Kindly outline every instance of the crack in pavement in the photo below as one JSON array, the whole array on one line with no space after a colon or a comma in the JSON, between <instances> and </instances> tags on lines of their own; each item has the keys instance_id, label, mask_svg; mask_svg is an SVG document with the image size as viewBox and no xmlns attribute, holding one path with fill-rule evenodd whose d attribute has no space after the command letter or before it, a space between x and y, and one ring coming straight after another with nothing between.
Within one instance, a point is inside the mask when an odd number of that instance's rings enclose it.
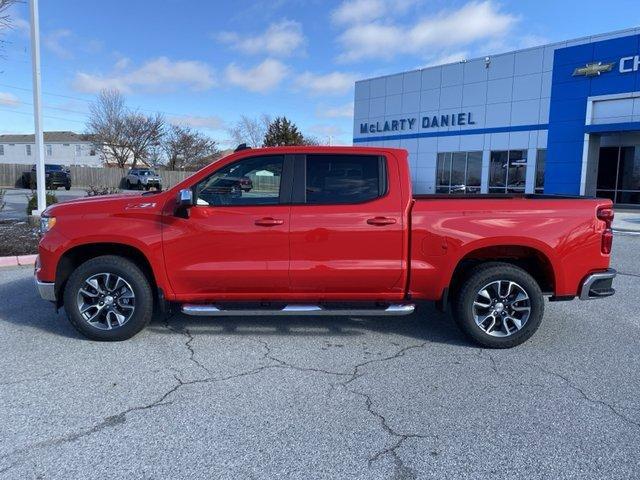
<instances>
[{"instance_id":1,"label":"crack in pavement","mask_svg":"<svg viewBox=\"0 0 640 480\"><path fill-rule=\"evenodd\" d=\"M394 463L394 479L413 479L417 478L415 471L405 465L397 451L408 439L428 439L434 437L432 436L414 433L399 433L390 426L386 418L373 408L373 401L370 395L359 391L348 389L348 391L365 399L365 403L368 413L377 419L385 432L390 437L395 438L395 442L390 446L383 449L373 454L368 460L369 467L385 456L390 455Z\"/></svg>"},{"instance_id":2,"label":"crack in pavement","mask_svg":"<svg viewBox=\"0 0 640 480\"><path fill-rule=\"evenodd\" d=\"M279 365L273 365L274 369L278 367L285 368L294 369L294 370L311 372L337 376L349 376L352 374L345 372L339 372L322 369L318 368L310 367L303 367L296 365L291 364L279 358L274 356L271 348L267 342L261 339L256 339L263 347L265 350L264 358L275 362Z\"/></svg>"},{"instance_id":3,"label":"crack in pavement","mask_svg":"<svg viewBox=\"0 0 640 480\"><path fill-rule=\"evenodd\" d=\"M639 428L640 428L640 423L628 417L619 411L611 404L603 400L592 398L581 388L574 384L572 382L569 378L563 375L545 368L539 365L529 363L527 364L551 376L561 379L568 387L577 392L586 400L590 403L603 406L616 416L626 423L631 424Z\"/></svg>"},{"instance_id":4,"label":"crack in pavement","mask_svg":"<svg viewBox=\"0 0 640 480\"><path fill-rule=\"evenodd\" d=\"M41 380L51 376L57 372L53 371L52 371L47 373L40 376L27 378L16 380L8 381L4 382L0 382L0 386L7 386L35 381Z\"/></svg>"},{"instance_id":5,"label":"crack in pavement","mask_svg":"<svg viewBox=\"0 0 640 480\"><path fill-rule=\"evenodd\" d=\"M188 328L177 329L169 325L169 321L171 317L167 316L165 319L165 327L172 332L180 334L186 336L187 340L183 345L189 350L189 360L210 375L213 375L213 373L195 357L196 352L192 344L194 337Z\"/></svg>"},{"instance_id":6,"label":"crack in pavement","mask_svg":"<svg viewBox=\"0 0 640 480\"><path fill-rule=\"evenodd\" d=\"M364 373L360 374L360 369L368 365L376 363L382 363L402 357L410 350L423 348L429 342L423 342L423 343L411 345L400 349L394 354L383 358L371 359L361 363L355 365L349 379L341 385L345 386L358 378L362 377Z\"/></svg>"}]
</instances>

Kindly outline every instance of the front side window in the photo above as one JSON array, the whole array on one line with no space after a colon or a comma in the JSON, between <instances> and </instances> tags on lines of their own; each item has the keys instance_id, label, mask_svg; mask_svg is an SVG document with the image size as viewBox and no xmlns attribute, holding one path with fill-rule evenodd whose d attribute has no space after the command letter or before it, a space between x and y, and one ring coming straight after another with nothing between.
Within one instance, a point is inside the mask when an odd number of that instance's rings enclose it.
<instances>
[{"instance_id":1,"label":"front side window","mask_svg":"<svg viewBox=\"0 0 640 480\"><path fill-rule=\"evenodd\" d=\"M436 193L479 193L480 189L482 162L482 152L478 151L470 152L450 152L438 153L437 161L436 182Z\"/></svg>"},{"instance_id":2,"label":"front side window","mask_svg":"<svg viewBox=\"0 0 640 480\"><path fill-rule=\"evenodd\" d=\"M284 156L262 156L241 160L222 168L197 184L195 188L196 205L205 206L263 205L272 205L280 203L280 187L284 161Z\"/></svg>"},{"instance_id":3,"label":"front side window","mask_svg":"<svg viewBox=\"0 0 640 480\"><path fill-rule=\"evenodd\" d=\"M31 149L31 145L26 145L26 154L27 156L31 156L32 152Z\"/></svg>"},{"instance_id":4,"label":"front side window","mask_svg":"<svg viewBox=\"0 0 640 480\"><path fill-rule=\"evenodd\" d=\"M364 155L308 155L306 161L306 203L311 205L330 204L346 204L359 203L373 200L383 195L386 191L386 176L384 159L378 156Z\"/></svg>"}]
</instances>

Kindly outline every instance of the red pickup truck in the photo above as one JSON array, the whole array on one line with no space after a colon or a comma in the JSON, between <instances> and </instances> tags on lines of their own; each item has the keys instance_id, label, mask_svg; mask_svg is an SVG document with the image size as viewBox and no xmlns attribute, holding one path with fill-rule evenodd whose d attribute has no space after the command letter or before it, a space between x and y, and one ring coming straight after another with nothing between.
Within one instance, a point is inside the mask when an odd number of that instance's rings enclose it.
<instances>
[{"instance_id":1,"label":"red pickup truck","mask_svg":"<svg viewBox=\"0 0 640 480\"><path fill-rule=\"evenodd\" d=\"M460 328L479 344L489 347L512 347L528 339L542 323L545 295L552 301L599 298L614 294L611 284L616 272L609 269L612 235L613 208L610 200L529 195L481 195L459 196L413 195L406 150L383 148L323 147L281 147L262 149L244 149L208 166L166 192L84 198L51 206L44 212L35 280L41 296L65 308L72 325L89 338L99 340L123 340L131 337L148 325L153 313L179 307L184 314L205 316L254 315L401 315L413 313L415 301L432 300L442 309L450 307ZM225 188L231 178L250 178L251 190Z\"/></svg>"}]
</instances>

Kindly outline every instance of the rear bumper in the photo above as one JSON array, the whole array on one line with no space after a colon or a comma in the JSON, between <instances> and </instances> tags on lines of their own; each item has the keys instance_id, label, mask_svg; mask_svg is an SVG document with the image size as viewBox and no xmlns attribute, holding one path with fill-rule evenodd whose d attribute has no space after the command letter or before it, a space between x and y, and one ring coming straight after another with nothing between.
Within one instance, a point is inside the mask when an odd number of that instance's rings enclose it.
<instances>
[{"instance_id":1,"label":"rear bumper","mask_svg":"<svg viewBox=\"0 0 640 480\"><path fill-rule=\"evenodd\" d=\"M612 287L612 283L617 273L615 269L609 269L605 271L597 272L591 274L586 277L582 284L579 296L580 300L588 300L607 297L612 295L616 292Z\"/></svg>"}]
</instances>

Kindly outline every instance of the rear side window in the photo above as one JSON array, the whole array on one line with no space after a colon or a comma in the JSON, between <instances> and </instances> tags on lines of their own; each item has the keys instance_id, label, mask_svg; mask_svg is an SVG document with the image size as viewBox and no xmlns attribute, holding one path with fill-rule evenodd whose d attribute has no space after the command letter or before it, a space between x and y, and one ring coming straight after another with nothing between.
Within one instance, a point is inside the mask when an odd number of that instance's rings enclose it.
<instances>
[{"instance_id":1,"label":"rear side window","mask_svg":"<svg viewBox=\"0 0 640 480\"><path fill-rule=\"evenodd\" d=\"M308 155L306 161L306 204L325 204L358 203L369 201L378 198L386 193L386 172L384 158L378 156L356 155Z\"/></svg>"}]
</instances>

